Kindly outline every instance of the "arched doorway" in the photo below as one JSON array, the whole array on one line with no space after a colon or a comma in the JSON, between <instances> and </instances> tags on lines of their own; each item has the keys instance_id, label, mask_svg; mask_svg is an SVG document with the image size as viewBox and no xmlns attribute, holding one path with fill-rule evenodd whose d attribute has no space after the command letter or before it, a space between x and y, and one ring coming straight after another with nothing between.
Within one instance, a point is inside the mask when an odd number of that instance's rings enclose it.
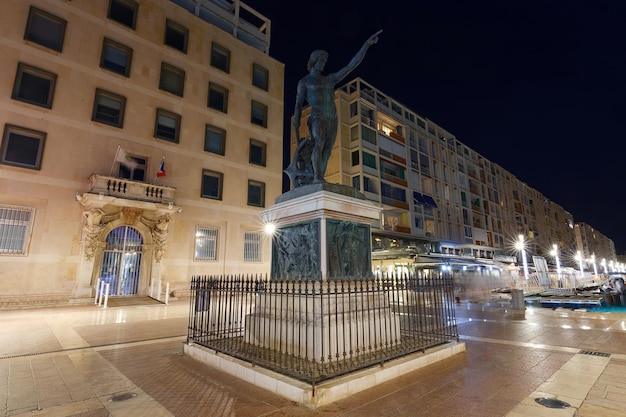
<instances>
[{"instance_id":1,"label":"arched doorway","mask_svg":"<svg viewBox=\"0 0 626 417\"><path fill-rule=\"evenodd\" d=\"M103 258L100 276L105 282L110 284L109 293L112 296L130 296L137 295L138 291L142 253L143 238L137 229L129 226L120 226L110 231L106 238L106 246L103 254Z\"/></svg>"}]
</instances>

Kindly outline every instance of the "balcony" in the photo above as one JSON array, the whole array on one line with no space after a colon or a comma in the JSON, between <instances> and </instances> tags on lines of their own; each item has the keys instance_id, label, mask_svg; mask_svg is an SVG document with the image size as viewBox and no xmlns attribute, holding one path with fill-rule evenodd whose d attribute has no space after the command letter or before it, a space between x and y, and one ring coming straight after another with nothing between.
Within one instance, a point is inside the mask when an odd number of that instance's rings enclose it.
<instances>
[{"instance_id":1,"label":"balcony","mask_svg":"<svg viewBox=\"0 0 626 417\"><path fill-rule=\"evenodd\" d=\"M153 203L169 204L174 202L174 196L176 189L172 187L150 184L142 182L130 180L97 174L92 174L89 179L90 183L90 188L89 193L99 195Z\"/></svg>"},{"instance_id":2,"label":"balcony","mask_svg":"<svg viewBox=\"0 0 626 417\"><path fill-rule=\"evenodd\" d=\"M242 2L238 0L171 0L174 3L182 7L207 22L231 34L243 42L260 50L269 55L271 21L267 18Z\"/></svg>"}]
</instances>

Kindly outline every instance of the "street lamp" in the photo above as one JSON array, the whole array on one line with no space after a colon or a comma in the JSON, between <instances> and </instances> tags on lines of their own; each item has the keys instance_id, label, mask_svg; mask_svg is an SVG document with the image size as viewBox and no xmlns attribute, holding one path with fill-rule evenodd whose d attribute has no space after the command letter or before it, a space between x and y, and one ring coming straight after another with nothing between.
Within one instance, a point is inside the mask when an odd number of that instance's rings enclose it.
<instances>
[{"instance_id":1,"label":"street lamp","mask_svg":"<svg viewBox=\"0 0 626 417\"><path fill-rule=\"evenodd\" d=\"M527 281L529 279L528 272L528 268L526 256L524 238L522 234L518 235L518 240L515 245L516 249L520 250L521 252L523 264L524 276Z\"/></svg>"},{"instance_id":2,"label":"street lamp","mask_svg":"<svg viewBox=\"0 0 626 417\"><path fill-rule=\"evenodd\" d=\"M598 274L596 264L595 254L592 254L591 257L591 261L593 268L594 272L594 276L598 277L597 276Z\"/></svg>"},{"instance_id":3,"label":"street lamp","mask_svg":"<svg viewBox=\"0 0 626 417\"><path fill-rule=\"evenodd\" d=\"M274 235L274 234L276 230L276 225L273 223L265 223L264 228L264 232L268 235Z\"/></svg>"},{"instance_id":4,"label":"street lamp","mask_svg":"<svg viewBox=\"0 0 626 417\"><path fill-rule=\"evenodd\" d=\"M556 266L557 270L557 276L560 277L561 273L561 268L558 253L558 248L556 244L554 244L553 247L552 251L550 253L555 259Z\"/></svg>"},{"instance_id":5,"label":"street lamp","mask_svg":"<svg viewBox=\"0 0 626 417\"><path fill-rule=\"evenodd\" d=\"M575 258L578 262L579 264L579 268L581 275L581 277L584 276L583 259L581 252L582 251L577 251Z\"/></svg>"}]
</instances>

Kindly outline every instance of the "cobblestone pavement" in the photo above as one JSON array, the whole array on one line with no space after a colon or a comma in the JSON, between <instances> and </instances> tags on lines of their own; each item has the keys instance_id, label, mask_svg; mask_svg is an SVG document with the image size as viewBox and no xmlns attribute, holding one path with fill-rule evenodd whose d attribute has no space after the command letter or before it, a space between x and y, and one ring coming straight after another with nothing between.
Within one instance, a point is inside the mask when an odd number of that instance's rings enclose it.
<instances>
[{"instance_id":1,"label":"cobblestone pavement","mask_svg":"<svg viewBox=\"0 0 626 417\"><path fill-rule=\"evenodd\" d=\"M241 417L272 416L425 416L478 416L482 417L553 416L609 417L626 416L626 313L591 313L569 310L527 309L525 315L514 315L504 310L484 311L471 302L457 305L458 329L467 351L313 411L196 361L182 353L187 326L188 306L187 301L175 301L167 305L147 305L106 308L82 306L0 311L0 416L87 417L234 416ZM565 401L569 407L562 409L543 407L534 400L538 397Z\"/></svg>"}]
</instances>

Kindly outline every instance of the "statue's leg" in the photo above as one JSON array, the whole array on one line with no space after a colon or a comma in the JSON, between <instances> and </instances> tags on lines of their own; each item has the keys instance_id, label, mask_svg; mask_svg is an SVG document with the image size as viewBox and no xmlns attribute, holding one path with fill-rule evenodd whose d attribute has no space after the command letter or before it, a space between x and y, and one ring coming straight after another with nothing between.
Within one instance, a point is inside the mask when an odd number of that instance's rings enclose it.
<instances>
[{"instance_id":1,"label":"statue's leg","mask_svg":"<svg viewBox=\"0 0 626 417\"><path fill-rule=\"evenodd\" d=\"M311 155L311 159L314 176L313 182L324 182L323 177L324 177L323 160L323 151L326 138L324 131L323 120L317 118L313 119L309 118L309 127L312 140L314 140L314 148Z\"/></svg>"},{"instance_id":2,"label":"statue's leg","mask_svg":"<svg viewBox=\"0 0 626 417\"><path fill-rule=\"evenodd\" d=\"M327 167L328 161L332 152L336 138L338 126L338 122L337 119L333 119L329 120L325 120L323 128L324 132L323 134L326 139L323 144L323 148L321 151L321 155L320 170L323 179Z\"/></svg>"}]
</instances>

